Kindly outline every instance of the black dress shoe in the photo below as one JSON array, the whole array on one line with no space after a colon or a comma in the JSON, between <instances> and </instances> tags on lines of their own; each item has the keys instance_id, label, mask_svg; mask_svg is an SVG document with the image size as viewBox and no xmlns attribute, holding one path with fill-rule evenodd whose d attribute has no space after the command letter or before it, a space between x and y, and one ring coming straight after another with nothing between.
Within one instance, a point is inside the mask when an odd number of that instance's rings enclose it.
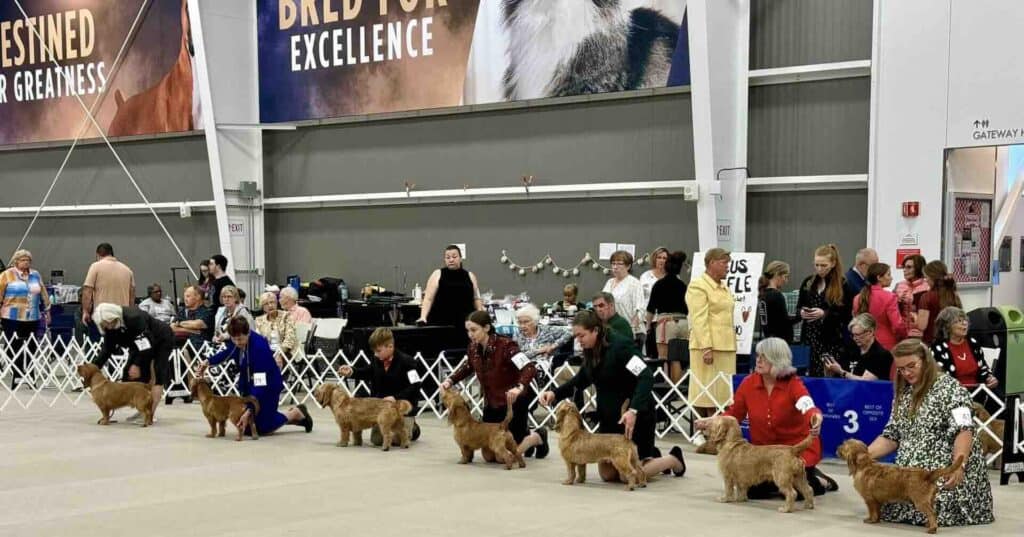
<instances>
[{"instance_id":1,"label":"black dress shoe","mask_svg":"<svg viewBox=\"0 0 1024 537\"><path fill-rule=\"evenodd\" d=\"M311 417L305 404L300 404L295 407L299 409L303 416L303 420L298 424L304 427L306 433L310 433L313 428L313 421Z\"/></svg>"},{"instance_id":2,"label":"black dress shoe","mask_svg":"<svg viewBox=\"0 0 1024 537\"><path fill-rule=\"evenodd\" d=\"M687 467L684 459L682 449L678 446L674 446L670 451L670 455L674 456L681 464L683 468L679 471L672 470L672 472L675 477L679 477L683 476L686 472Z\"/></svg>"},{"instance_id":3,"label":"black dress shoe","mask_svg":"<svg viewBox=\"0 0 1024 537\"><path fill-rule=\"evenodd\" d=\"M543 428L539 428L534 431L540 436L542 442L536 449L533 456L537 459L542 459L547 456L550 450L548 439L547 429Z\"/></svg>"}]
</instances>

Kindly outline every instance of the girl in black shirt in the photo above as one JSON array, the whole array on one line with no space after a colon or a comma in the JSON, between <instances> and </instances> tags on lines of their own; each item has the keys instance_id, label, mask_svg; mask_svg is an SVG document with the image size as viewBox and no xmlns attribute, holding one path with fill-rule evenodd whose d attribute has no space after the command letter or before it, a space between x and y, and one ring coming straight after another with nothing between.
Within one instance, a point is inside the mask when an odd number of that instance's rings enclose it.
<instances>
[{"instance_id":1,"label":"girl in black shirt","mask_svg":"<svg viewBox=\"0 0 1024 537\"><path fill-rule=\"evenodd\" d=\"M654 322L658 358L667 360L669 339L687 339L689 330L687 320L688 309L685 300L687 286L678 276L686 259L686 254L680 250L669 254L665 264L666 275L653 284L646 310L647 323ZM682 378L682 363L673 361L668 372L674 383Z\"/></svg>"},{"instance_id":2,"label":"girl in black shirt","mask_svg":"<svg viewBox=\"0 0 1024 537\"><path fill-rule=\"evenodd\" d=\"M794 339L793 326L794 322L789 315L785 298L780 290L788 281L791 269L787 263L780 261L772 261L766 267L759 281L758 321L760 325L762 339L776 337L785 340L788 344L792 344Z\"/></svg>"}]
</instances>

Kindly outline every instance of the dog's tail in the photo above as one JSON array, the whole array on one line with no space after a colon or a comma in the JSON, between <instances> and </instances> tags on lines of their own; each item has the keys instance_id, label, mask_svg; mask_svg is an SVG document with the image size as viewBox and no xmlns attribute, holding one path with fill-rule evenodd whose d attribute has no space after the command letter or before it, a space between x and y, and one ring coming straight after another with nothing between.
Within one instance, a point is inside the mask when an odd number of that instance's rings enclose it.
<instances>
[{"instance_id":1,"label":"dog's tail","mask_svg":"<svg viewBox=\"0 0 1024 537\"><path fill-rule=\"evenodd\" d=\"M513 406L510 402L507 406L507 410L506 415L504 419L500 424L500 430L507 431L510 422L512 418L513 412Z\"/></svg>"},{"instance_id":2,"label":"dog's tail","mask_svg":"<svg viewBox=\"0 0 1024 537\"><path fill-rule=\"evenodd\" d=\"M260 410L260 405L258 400L255 396L250 395L242 398L246 401L252 404L254 408L254 415L259 414Z\"/></svg>"},{"instance_id":3,"label":"dog's tail","mask_svg":"<svg viewBox=\"0 0 1024 537\"><path fill-rule=\"evenodd\" d=\"M814 436L808 435L805 439L796 445L790 447L791 453L795 456L799 457L804 451L810 447L814 440Z\"/></svg>"},{"instance_id":4,"label":"dog's tail","mask_svg":"<svg viewBox=\"0 0 1024 537\"><path fill-rule=\"evenodd\" d=\"M400 415L404 416L409 413L412 409L412 405L409 401L403 400L397 400L396 403L397 408Z\"/></svg>"},{"instance_id":5,"label":"dog's tail","mask_svg":"<svg viewBox=\"0 0 1024 537\"><path fill-rule=\"evenodd\" d=\"M956 471L962 466L963 466L965 457L959 454L952 464L946 467L934 470L928 473L928 482L934 482L940 478L946 477Z\"/></svg>"}]
</instances>

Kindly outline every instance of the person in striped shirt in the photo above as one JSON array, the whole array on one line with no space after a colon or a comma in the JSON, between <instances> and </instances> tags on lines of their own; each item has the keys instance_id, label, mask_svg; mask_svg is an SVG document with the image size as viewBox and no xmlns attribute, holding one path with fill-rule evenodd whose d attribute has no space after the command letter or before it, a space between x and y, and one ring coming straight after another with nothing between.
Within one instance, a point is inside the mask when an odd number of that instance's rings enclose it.
<instances>
[{"instance_id":1,"label":"person in striped shirt","mask_svg":"<svg viewBox=\"0 0 1024 537\"><path fill-rule=\"evenodd\" d=\"M32 254L28 250L20 249L13 254L9 267L0 274L0 296L2 300L0 307L0 324L15 360L11 383L13 389L30 376L31 358L35 351L34 340L30 338L36 333L41 319L49 322L50 301L41 276L38 271L32 269ZM26 342L30 346L22 352Z\"/></svg>"}]
</instances>

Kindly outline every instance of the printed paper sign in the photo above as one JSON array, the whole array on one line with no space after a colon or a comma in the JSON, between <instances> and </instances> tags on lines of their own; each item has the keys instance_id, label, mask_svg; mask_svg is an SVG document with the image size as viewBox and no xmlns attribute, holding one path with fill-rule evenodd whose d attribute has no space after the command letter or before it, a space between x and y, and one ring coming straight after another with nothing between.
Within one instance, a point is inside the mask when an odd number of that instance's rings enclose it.
<instances>
[{"instance_id":1,"label":"printed paper sign","mask_svg":"<svg viewBox=\"0 0 1024 537\"><path fill-rule=\"evenodd\" d=\"M625 367L635 376L639 376L647 368L647 364L639 357L634 355L629 361Z\"/></svg>"}]
</instances>

